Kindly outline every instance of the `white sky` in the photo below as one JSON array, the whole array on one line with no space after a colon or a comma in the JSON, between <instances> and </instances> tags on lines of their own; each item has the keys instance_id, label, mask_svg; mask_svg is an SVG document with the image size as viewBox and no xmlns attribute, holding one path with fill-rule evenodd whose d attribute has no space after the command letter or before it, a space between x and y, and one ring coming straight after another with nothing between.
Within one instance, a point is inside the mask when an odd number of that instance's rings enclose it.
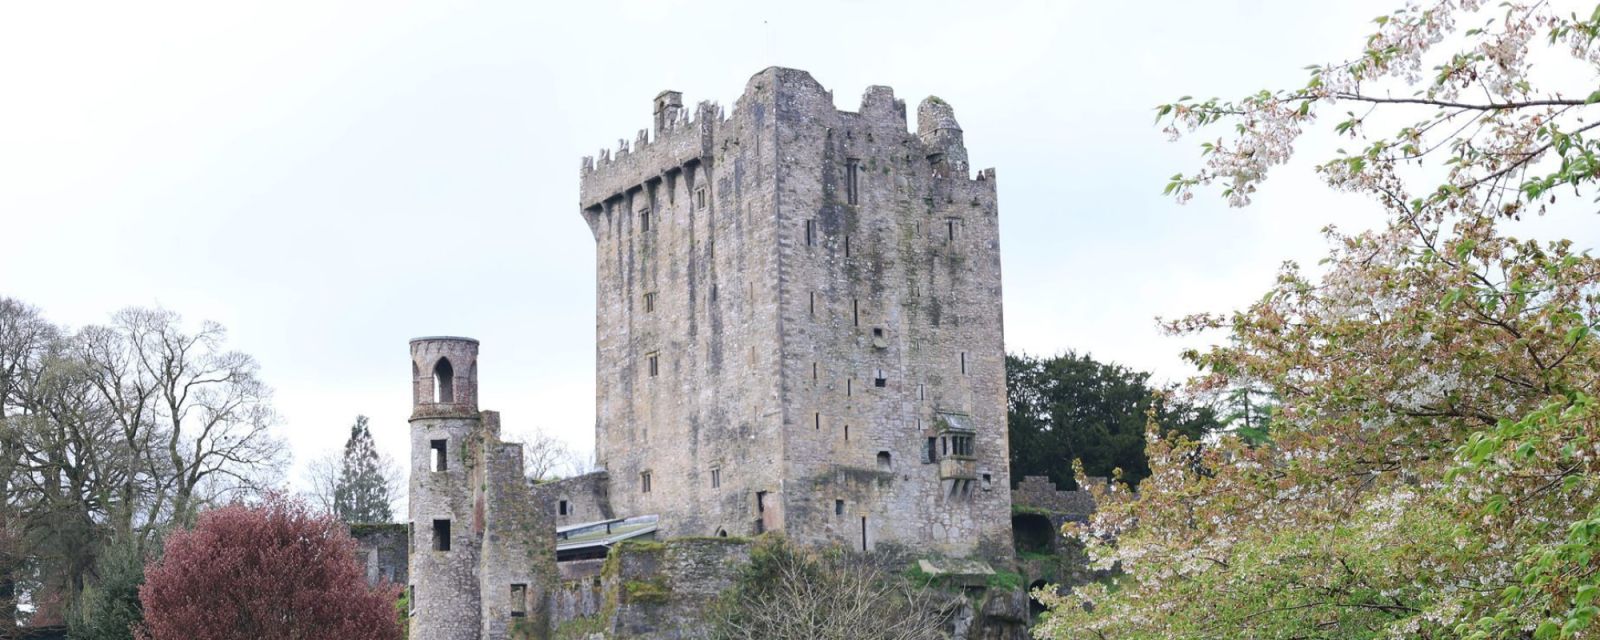
<instances>
[{"instance_id":1,"label":"white sky","mask_svg":"<svg viewBox=\"0 0 1600 640\"><path fill-rule=\"evenodd\" d=\"M1153 106L1185 94L1230 96L1304 81L1304 66L1357 53L1373 17L1397 7L1395 0L1086 2L701 2L690 3L374 2L0 3L0 293L40 306L55 321L74 326L98 322L123 305L158 305L229 327L232 345L260 359L298 463L341 444L356 413L370 415L380 448L404 460L409 402L408 338L425 335L466 335L481 339L481 407L502 410L508 431L543 429L587 450L593 438L593 243L576 205L579 159L649 126L651 98L663 88L681 90L688 104L714 99L729 108L749 76L772 64L807 69L851 111L867 85L888 84L910 105L933 93L954 104L975 167L998 168L1007 347L1038 354L1074 349L1181 380L1190 373L1176 356L1184 345L1159 333L1154 317L1233 309L1260 296L1286 258L1312 262L1322 254L1321 226L1365 227L1379 219L1373 204L1322 188L1308 168L1332 149L1303 145L1305 160L1278 172L1249 209L1228 210L1213 196L1181 208L1159 194L1168 176L1197 166L1196 140L1169 143L1152 125Z\"/></svg>"}]
</instances>

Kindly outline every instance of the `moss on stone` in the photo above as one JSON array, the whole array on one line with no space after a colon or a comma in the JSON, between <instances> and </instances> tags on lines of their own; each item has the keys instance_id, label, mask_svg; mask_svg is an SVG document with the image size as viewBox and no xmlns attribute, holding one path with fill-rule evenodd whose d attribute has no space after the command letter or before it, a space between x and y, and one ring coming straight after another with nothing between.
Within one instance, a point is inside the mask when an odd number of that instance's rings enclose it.
<instances>
[{"instance_id":1,"label":"moss on stone","mask_svg":"<svg viewBox=\"0 0 1600 640\"><path fill-rule=\"evenodd\" d=\"M622 585L625 596L624 601L630 604L662 604L667 602L671 595L671 589L661 577L648 580L629 580Z\"/></svg>"},{"instance_id":2,"label":"moss on stone","mask_svg":"<svg viewBox=\"0 0 1600 640\"><path fill-rule=\"evenodd\" d=\"M553 635L554 640L584 640L593 634L604 633L607 627L605 617L598 615L575 618L564 622L554 630Z\"/></svg>"}]
</instances>

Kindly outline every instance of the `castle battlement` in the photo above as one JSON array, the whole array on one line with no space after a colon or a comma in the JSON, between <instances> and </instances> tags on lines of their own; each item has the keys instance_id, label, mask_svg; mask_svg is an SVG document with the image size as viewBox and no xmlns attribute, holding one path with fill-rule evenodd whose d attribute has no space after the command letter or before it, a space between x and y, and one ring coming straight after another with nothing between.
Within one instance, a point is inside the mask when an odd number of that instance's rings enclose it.
<instances>
[{"instance_id":1,"label":"castle battlement","mask_svg":"<svg viewBox=\"0 0 1600 640\"><path fill-rule=\"evenodd\" d=\"M718 151L726 151L727 140L722 149L716 148L717 128L726 124L730 117L717 102L701 101L692 116L682 106L682 93L668 90L658 94L654 101L654 128L640 129L632 142L619 138L616 150L602 149L594 156L583 156L580 168L580 207L589 215L600 212L607 201L619 201L629 194L713 160ZM833 110L840 120L859 120L893 127L896 123L912 155L940 160L930 163L933 170L945 172L947 178L968 177L967 160L961 129L950 106L940 98L929 96L918 108L917 129L910 129L904 100L896 98L892 87L875 84L864 91L858 111ZM752 76L730 116L736 119L747 116L764 123L769 113L786 114L791 112L775 104L766 88L780 85L797 93L822 97L821 104L833 106L833 92L822 87L808 72L772 66ZM994 169L981 169L972 181L987 181L992 186ZM737 138L731 144L742 144Z\"/></svg>"}]
</instances>

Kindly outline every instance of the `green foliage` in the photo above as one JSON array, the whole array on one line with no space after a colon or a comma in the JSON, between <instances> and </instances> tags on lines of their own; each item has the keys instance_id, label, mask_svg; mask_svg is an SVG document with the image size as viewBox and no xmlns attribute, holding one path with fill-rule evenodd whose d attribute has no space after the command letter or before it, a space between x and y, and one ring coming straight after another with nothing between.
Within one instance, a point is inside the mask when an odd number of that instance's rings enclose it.
<instances>
[{"instance_id":1,"label":"green foliage","mask_svg":"<svg viewBox=\"0 0 1600 640\"><path fill-rule=\"evenodd\" d=\"M1022 575L1014 572L998 571L986 578L985 583L987 588L998 591L1015 591L1022 588L1025 579Z\"/></svg>"},{"instance_id":2,"label":"green foliage","mask_svg":"<svg viewBox=\"0 0 1600 640\"><path fill-rule=\"evenodd\" d=\"M409 620L411 608L411 589L401 589L395 604L397 618L402 640L409 637Z\"/></svg>"},{"instance_id":3,"label":"green foliage","mask_svg":"<svg viewBox=\"0 0 1600 640\"><path fill-rule=\"evenodd\" d=\"M1082 459L1086 474L1112 478L1120 468L1122 479L1134 485L1150 473L1144 450L1147 421L1153 416L1165 429L1196 438L1222 427L1213 410L1173 399L1149 383L1149 374L1068 352L1054 357L1007 355L1008 421L1011 447L1011 477L1015 482L1028 475L1047 475L1060 489L1077 488L1070 462Z\"/></svg>"},{"instance_id":4,"label":"green foliage","mask_svg":"<svg viewBox=\"0 0 1600 640\"><path fill-rule=\"evenodd\" d=\"M343 521L354 523L387 523L393 519L390 507L389 487L383 474L381 461L369 429L367 416L357 416L346 444L339 475L334 490L334 514Z\"/></svg>"},{"instance_id":5,"label":"green foliage","mask_svg":"<svg viewBox=\"0 0 1600 640\"><path fill-rule=\"evenodd\" d=\"M118 540L105 546L95 564L96 579L85 587L76 605L68 616L69 636L73 640L131 640L132 626L144 620L137 590L144 581L144 568L146 559L136 543Z\"/></svg>"}]
</instances>

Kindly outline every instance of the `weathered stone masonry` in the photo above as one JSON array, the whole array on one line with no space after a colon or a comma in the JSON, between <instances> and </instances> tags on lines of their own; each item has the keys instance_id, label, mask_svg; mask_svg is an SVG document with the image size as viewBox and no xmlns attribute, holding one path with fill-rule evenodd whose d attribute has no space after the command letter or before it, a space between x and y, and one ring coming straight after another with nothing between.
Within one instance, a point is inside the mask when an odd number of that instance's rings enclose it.
<instances>
[{"instance_id":1,"label":"weathered stone masonry","mask_svg":"<svg viewBox=\"0 0 1600 640\"><path fill-rule=\"evenodd\" d=\"M804 71L770 68L752 77L731 114L702 102L690 120L677 92L663 92L654 100L655 126L617 150L583 162L580 206L597 242L597 457L610 476L610 502L619 514L660 513L663 535L746 535L780 529L798 541L868 548L888 542L951 555L1007 555L1010 539L1000 276L994 172L970 176L961 131L948 104L930 97L919 106L917 132L908 132L905 105L886 87L869 87L858 112L836 111L832 96Z\"/></svg>"}]
</instances>

